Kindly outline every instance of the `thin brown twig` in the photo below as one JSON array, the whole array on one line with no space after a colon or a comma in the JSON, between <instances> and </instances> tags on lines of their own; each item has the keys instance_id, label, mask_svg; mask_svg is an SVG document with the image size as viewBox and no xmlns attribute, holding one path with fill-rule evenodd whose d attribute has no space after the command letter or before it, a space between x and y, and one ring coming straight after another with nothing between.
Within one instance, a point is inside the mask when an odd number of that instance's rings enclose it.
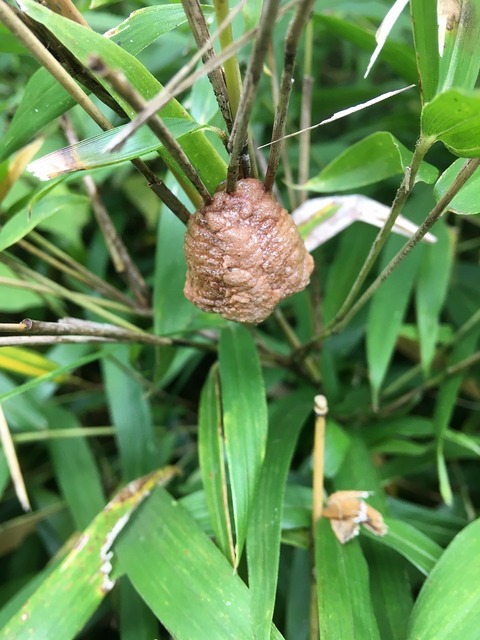
<instances>
[{"instance_id":1,"label":"thin brown twig","mask_svg":"<svg viewBox=\"0 0 480 640\"><path fill-rule=\"evenodd\" d=\"M279 7L279 0L264 0L257 35L247 69L238 111L233 127L229 147L231 155L227 175L227 184L226 189L228 193L234 193L238 177L240 156L248 150L248 125L265 58L269 47L274 26Z\"/></svg>"},{"instance_id":2,"label":"thin brown twig","mask_svg":"<svg viewBox=\"0 0 480 640\"><path fill-rule=\"evenodd\" d=\"M17 339L24 338L23 343L31 344L30 340L41 338L49 339L62 338L61 342L68 342L70 337L72 342L86 342L90 341L140 343L156 346L175 345L193 347L209 351L216 351L216 346L208 342L201 342L180 338L163 337L148 333L138 329L132 330L111 324L88 321L77 318L63 318L55 322L47 322L34 320L27 318L17 324L9 323L0 324L0 334L13 334L13 338ZM6 339L0 336L0 345L6 346Z\"/></svg>"},{"instance_id":3,"label":"thin brown twig","mask_svg":"<svg viewBox=\"0 0 480 640\"><path fill-rule=\"evenodd\" d=\"M296 203L297 195L295 191L292 187L294 183L293 174L289 157L286 151L286 145L282 145L282 155L283 167L289 202L289 207L292 212L296 207ZM271 80L273 103L277 106L279 101L279 85L277 76L277 72L274 53L272 47L270 47L269 56L269 60L271 72ZM268 173L268 159L266 162L265 175ZM276 191L274 182L272 186L272 191ZM260 154L263 152L259 151L257 152Z\"/></svg>"},{"instance_id":4,"label":"thin brown twig","mask_svg":"<svg viewBox=\"0 0 480 640\"><path fill-rule=\"evenodd\" d=\"M310 166L310 147L311 133L309 129L311 122L311 116L313 85L312 68L313 42L313 25L311 19L306 26L304 74L302 85L302 95L300 121L300 128L302 131L299 138L299 156L298 181L300 185L304 184L308 181ZM301 190L299 194L300 203L306 202L308 195L307 190Z\"/></svg>"},{"instance_id":5,"label":"thin brown twig","mask_svg":"<svg viewBox=\"0 0 480 640\"><path fill-rule=\"evenodd\" d=\"M206 203L211 199L211 195L181 146L172 135L160 117L156 114L149 117L146 123L162 143L201 196ZM90 57L90 68L107 81L118 94L136 111L140 112L145 109L147 102L135 89L121 72L114 70L107 66L103 60L97 56Z\"/></svg>"},{"instance_id":6,"label":"thin brown twig","mask_svg":"<svg viewBox=\"0 0 480 640\"><path fill-rule=\"evenodd\" d=\"M180 69L160 91L157 95L148 102L146 108L133 119L107 146L107 150L115 151L121 147L129 137L133 135L148 119L152 115L164 107L171 99L192 86L195 82L223 64L229 58L237 53L257 32L257 28L252 29L240 37L233 43L215 57L206 62L202 68L197 70L187 77L217 36L220 30L230 23L236 13L234 9L225 24L220 25L219 29L203 47L193 56L189 62Z\"/></svg>"},{"instance_id":7,"label":"thin brown twig","mask_svg":"<svg viewBox=\"0 0 480 640\"><path fill-rule=\"evenodd\" d=\"M131 308L114 301L91 296L71 290L50 279L25 265L18 259L4 252L0 254L0 262L5 264L21 277L32 280L48 288L49 294L62 298L87 309L95 313L110 322L135 330L136 326L111 312L110 309L123 313L133 313Z\"/></svg>"},{"instance_id":8,"label":"thin brown twig","mask_svg":"<svg viewBox=\"0 0 480 640\"><path fill-rule=\"evenodd\" d=\"M433 208L415 234L410 238L358 300L340 320L327 326L322 333L312 337L309 341L303 344L291 357L297 358L302 357L321 342L325 338L341 331L374 294L380 285L388 278L391 273L404 259L425 235L445 211L452 200L480 165L480 158L470 158L464 165L446 192Z\"/></svg>"},{"instance_id":9,"label":"thin brown twig","mask_svg":"<svg viewBox=\"0 0 480 640\"><path fill-rule=\"evenodd\" d=\"M44 251L41 258L46 259L46 251L53 259L57 258L56 266L69 273L78 280L87 284L96 291L108 297L128 306L132 306L132 312L145 317L151 317L152 311L150 308L140 307L128 296L92 272L39 233L35 231L30 231L28 244L31 246L30 240L37 245L36 246ZM28 242L24 240L21 242Z\"/></svg>"},{"instance_id":10,"label":"thin brown twig","mask_svg":"<svg viewBox=\"0 0 480 640\"><path fill-rule=\"evenodd\" d=\"M114 127L98 108L36 36L26 26L6 2L0 2L0 19L5 25L22 43L40 63L62 86L77 103L103 130L109 130ZM188 219L189 215L183 204L175 196L141 159L136 159L131 162L146 178L149 186L152 190L170 209L178 217L185 223Z\"/></svg>"},{"instance_id":11,"label":"thin brown twig","mask_svg":"<svg viewBox=\"0 0 480 640\"><path fill-rule=\"evenodd\" d=\"M248 42L258 34L258 27L253 28L241 36L190 76L186 77L196 65L208 48L214 41L222 30L230 24L241 4L239 3L236 8L231 11L229 17L220 25L218 29L198 52L192 57L190 61L179 70L163 88L160 92L149 101L146 108L124 127L106 147L106 151L116 151L144 124L150 116L164 107L171 99L189 88L197 81L216 68L220 67L224 62L234 55ZM278 13L278 17L282 16L294 6L297 0L290 0Z\"/></svg>"},{"instance_id":12,"label":"thin brown twig","mask_svg":"<svg viewBox=\"0 0 480 640\"><path fill-rule=\"evenodd\" d=\"M201 57L204 64L210 60L215 59L216 55L214 50L206 21L198 0L182 0L182 4L197 45L200 51L205 50ZM233 118L229 98L226 81L222 67L217 67L207 74L228 132L231 132L233 124ZM243 6L246 0L242 0L239 6Z\"/></svg>"},{"instance_id":13,"label":"thin brown twig","mask_svg":"<svg viewBox=\"0 0 480 640\"><path fill-rule=\"evenodd\" d=\"M479 351L464 359L459 362L447 367L441 372L413 389L404 394L386 406L381 409L381 415L388 414L404 405L417 397L421 397L425 392L437 386L447 379L467 369L480 362L480 351Z\"/></svg>"},{"instance_id":14,"label":"thin brown twig","mask_svg":"<svg viewBox=\"0 0 480 640\"><path fill-rule=\"evenodd\" d=\"M126 246L117 231L101 198L94 180L91 176L84 176L82 180L86 191L90 199L95 217L106 244L116 272L123 276L137 301L144 308L148 306L150 295L149 289L139 269L132 259ZM61 120L62 128L69 145L77 144L78 140L69 117L64 115Z\"/></svg>"},{"instance_id":15,"label":"thin brown twig","mask_svg":"<svg viewBox=\"0 0 480 640\"><path fill-rule=\"evenodd\" d=\"M284 61L284 67L280 84L280 92L279 101L277 105L274 124L272 134L272 140L278 140L284 137L287 112L292 88L292 82L296 56L299 40L306 24L310 18L314 0L299 0L295 14L289 26L285 42ZM281 156L281 151L284 144L282 140L271 145L267 171L265 181L265 188L267 192L272 190Z\"/></svg>"}]
</instances>

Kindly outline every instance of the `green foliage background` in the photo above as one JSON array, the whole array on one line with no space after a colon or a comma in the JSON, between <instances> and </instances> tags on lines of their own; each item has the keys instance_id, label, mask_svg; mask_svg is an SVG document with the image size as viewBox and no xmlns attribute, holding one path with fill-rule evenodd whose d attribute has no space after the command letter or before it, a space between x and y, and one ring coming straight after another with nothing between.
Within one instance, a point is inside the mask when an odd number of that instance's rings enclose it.
<instances>
[{"instance_id":1,"label":"green foliage background","mask_svg":"<svg viewBox=\"0 0 480 640\"><path fill-rule=\"evenodd\" d=\"M141 155L193 213L172 159L150 134L136 137L107 162L102 151L109 134L104 134L38 63L4 24L0 24L0 126L0 252L0 402L18 457L33 511L24 514L14 491L6 447L0 449L0 606L0 638L97 638L198 640L268 638L374 639L477 640L480 623L480 519L479 248L480 176L476 171L432 228L437 244L419 244L345 324L337 316L369 253L377 231L360 221L313 251L316 266L309 288L287 301L263 324L248 328L200 311L184 298L183 225L156 197L127 160ZM363 75L375 45L375 32L391 3L317 0L298 58L286 132L300 129L302 80L308 69L313 79L311 123L412 82L416 88L310 132L308 191L315 194L360 193L390 206L405 175L419 169L402 212L419 226L449 190L464 166L480 155L480 94L475 89L479 67L480 1L465 0L458 24L447 33L443 57L438 54L436 1L410 0L367 79ZM83 64L94 50L123 72L143 97L152 97L197 50L181 4L78 3L92 31L59 17L30 0L21 7L50 30ZM346 489L372 491L369 503L384 515L389 533L380 539L366 531L342 547L324 518L312 525L313 398L321 392L329 404L324 443L325 493ZM210 85L203 77L160 112L211 193L226 176L228 156L214 128L224 128ZM58 117L67 112L89 170L42 183L25 170L25 145L41 135L37 158L67 145ZM274 112L272 80L278 81L291 8L277 23L249 125L256 145L270 142ZM131 282L115 269L82 177L92 175L106 210L146 284L148 302L134 296ZM112 330L107 339L64 340L19 334L18 323L25 317L48 323L70 316ZM286 158L276 179L280 197L291 211L298 203L299 138L286 140ZM364 293L407 241L392 233L360 291ZM249 0L234 22L234 38L257 24L262 2ZM95 99L115 127L126 122ZM251 43L237 54L244 74ZM119 26L108 39L98 35Z\"/></svg>"}]
</instances>

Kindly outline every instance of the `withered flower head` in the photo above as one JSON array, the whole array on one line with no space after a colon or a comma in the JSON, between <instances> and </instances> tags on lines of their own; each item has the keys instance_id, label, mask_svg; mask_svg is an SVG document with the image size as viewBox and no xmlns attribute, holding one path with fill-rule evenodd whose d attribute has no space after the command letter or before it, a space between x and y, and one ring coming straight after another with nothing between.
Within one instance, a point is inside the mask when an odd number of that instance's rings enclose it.
<instances>
[{"instance_id":1,"label":"withered flower head","mask_svg":"<svg viewBox=\"0 0 480 640\"><path fill-rule=\"evenodd\" d=\"M330 519L330 522L335 535L340 542L344 544L359 534L360 524L378 536L384 536L388 530L381 513L366 503L365 500L369 496L369 492L365 491L338 491L332 494L328 498L326 507L323 511L323 516Z\"/></svg>"},{"instance_id":2,"label":"withered flower head","mask_svg":"<svg viewBox=\"0 0 480 640\"><path fill-rule=\"evenodd\" d=\"M313 268L313 259L307 251L293 220L272 195L264 190L263 183L255 179L239 180L235 193L217 192L210 203L201 207L188 222L184 248L187 265L187 276L184 290L185 296L204 311L217 313L228 319L244 323L256 324L266 319L280 301L305 288Z\"/></svg>"}]
</instances>

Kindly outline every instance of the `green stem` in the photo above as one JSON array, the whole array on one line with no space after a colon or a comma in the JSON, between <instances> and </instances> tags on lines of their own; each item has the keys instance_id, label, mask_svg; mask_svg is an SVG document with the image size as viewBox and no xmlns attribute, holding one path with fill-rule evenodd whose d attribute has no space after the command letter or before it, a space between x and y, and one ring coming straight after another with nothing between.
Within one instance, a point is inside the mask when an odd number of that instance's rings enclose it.
<instances>
[{"instance_id":1,"label":"green stem","mask_svg":"<svg viewBox=\"0 0 480 640\"><path fill-rule=\"evenodd\" d=\"M240 71L236 54L224 62L225 79L227 87L230 107L234 119L237 113L240 100L241 90L242 84ZM215 0L213 1L217 22L219 25L227 19L229 14L229 5L228 0ZM222 51L234 42L233 35L230 23L225 29L220 32L219 39Z\"/></svg>"},{"instance_id":2,"label":"green stem","mask_svg":"<svg viewBox=\"0 0 480 640\"><path fill-rule=\"evenodd\" d=\"M406 170L401 184L397 192L388 217L384 225L379 232L361 269L347 297L339 310L327 328L327 330L331 329L339 324L345 318L352 307L353 303L391 232L396 220L401 212L412 190L421 163L423 159L433 142L430 138L426 139L421 137L417 143L412 159L411 166Z\"/></svg>"}]
</instances>

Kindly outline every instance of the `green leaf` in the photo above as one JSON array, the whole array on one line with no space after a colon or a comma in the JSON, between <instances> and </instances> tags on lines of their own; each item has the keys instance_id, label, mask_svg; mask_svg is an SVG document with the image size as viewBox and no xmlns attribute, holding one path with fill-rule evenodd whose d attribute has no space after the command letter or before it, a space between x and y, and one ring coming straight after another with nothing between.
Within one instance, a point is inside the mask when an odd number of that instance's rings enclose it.
<instances>
[{"instance_id":1,"label":"green leaf","mask_svg":"<svg viewBox=\"0 0 480 640\"><path fill-rule=\"evenodd\" d=\"M478 195L480 188L480 167L473 174L448 205L448 210L461 215L468 215L480 213L480 202ZM466 161L462 159L456 159L442 174L436 183L434 189L434 194L437 201L441 199L449 188L465 164Z\"/></svg>"},{"instance_id":2,"label":"green leaf","mask_svg":"<svg viewBox=\"0 0 480 640\"><path fill-rule=\"evenodd\" d=\"M114 151L104 151L108 144L127 126L123 125L104 132L98 135L50 153L36 160L27 166L27 170L40 179L45 180L76 171L111 166L124 162L163 148L157 136L146 126L142 127L122 145L121 149ZM199 128L198 124L192 120L176 118L164 118L163 122L174 138L178 138Z\"/></svg>"},{"instance_id":3,"label":"green leaf","mask_svg":"<svg viewBox=\"0 0 480 640\"><path fill-rule=\"evenodd\" d=\"M379 392L395 349L396 342L404 319L419 264L421 253L418 249L407 257L391 274L375 294L370 307L367 331L367 358L369 365L369 374L374 404L377 405ZM403 241L397 237L391 236L387 242L380 263L380 270L384 268L403 245Z\"/></svg>"},{"instance_id":4,"label":"green leaf","mask_svg":"<svg viewBox=\"0 0 480 640\"><path fill-rule=\"evenodd\" d=\"M453 499L443 452L445 435L454 410L462 381L465 375L465 371L462 371L446 379L439 388L434 414L434 426L437 444L437 461L440 484L440 490L442 497L447 504L451 504ZM454 346L448 360L448 366L451 366L461 361L474 353L479 336L480 328L476 326L476 329L467 334L459 341Z\"/></svg>"},{"instance_id":5,"label":"green leaf","mask_svg":"<svg viewBox=\"0 0 480 640\"><path fill-rule=\"evenodd\" d=\"M431 571L440 557L443 551L442 547L427 536L407 522L402 521L389 518L384 518L389 530L386 535L378 538L363 528L362 535L365 535L373 541L387 546L398 552L420 571L427 576Z\"/></svg>"},{"instance_id":6,"label":"green leaf","mask_svg":"<svg viewBox=\"0 0 480 640\"><path fill-rule=\"evenodd\" d=\"M81 63L88 67L88 61L93 54L101 57L107 65L122 71L129 82L145 99L149 99L161 91L162 86L150 72L132 55L107 38L100 35L47 9L31 0L25 0L23 4L29 16L46 26L78 59ZM221 181L225 178L226 166L218 153L206 138L203 132L193 132L182 140L182 146L208 188L213 192ZM193 120L177 100L173 99L158 113L163 117L169 117ZM132 118L136 112L123 101L119 101L126 112ZM161 155L169 166L176 166L166 152L160 151ZM111 88L105 80L99 79L107 91L113 95Z\"/></svg>"},{"instance_id":7,"label":"green leaf","mask_svg":"<svg viewBox=\"0 0 480 640\"><path fill-rule=\"evenodd\" d=\"M122 345L112 350L108 356L102 360L106 393L112 422L115 427L124 481L131 480L153 470L157 465L157 449L149 404L145 396L145 390L138 379L135 371L129 363L130 346Z\"/></svg>"},{"instance_id":8,"label":"green leaf","mask_svg":"<svg viewBox=\"0 0 480 640\"><path fill-rule=\"evenodd\" d=\"M378 543L381 539L376 537L375 542L368 540L362 540L362 547L365 551L368 564L372 567L371 586L372 599L382 639L395 638L400 638L405 636L407 620L412 607L411 589L403 561L399 558L393 550L383 548ZM348 451L343 464L334 480L334 490L345 489L367 490L373 492L367 501L385 516L388 515L385 494L381 484L378 471L373 462L372 455L367 449L362 439L351 434L352 443Z\"/></svg>"},{"instance_id":9,"label":"green leaf","mask_svg":"<svg viewBox=\"0 0 480 640\"><path fill-rule=\"evenodd\" d=\"M75 359L63 366L59 367L51 372L45 374L20 385L19 385L0 394L0 403L13 398L25 392L38 387L44 382L60 379L62 375L82 366L99 359L104 355L104 351L98 351Z\"/></svg>"},{"instance_id":10,"label":"green leaf","mask_svg":"<svg viewBox=\"0 0 480 640\"><path fill-rule=\"evenodd\" d=\"M395 175L403 175L406 169L410 165L413 154L389 132L377 132L352 145L331 162L315 177L309 180L305 186L308 190L318 192L335 192L355 189L362 186L376 183ZM416 179L429 184L434 182L438 172L436 168L429 164L424 162L421 166Z\"/></svg>"},{"instance_id":11,"label":"green leaf","mask_svg":"<svg viewBox=\"0 0 480 640\"><path fill-rule=\"evenodd\" d=\"M128 579L124 575L120 582L120 600L118 608L118 612L120 619L120 630L121 640L150 640L158 637L158 622L155 616L140 597Z\"/></svg>"},{"instance_id":12,"label":"green leaf","mask_svg":"<svg viewBox=\"0 0 480 640\"><path fill-rule=\"evenodd\" d=\"M25 88L23 99L6 134L0 144L0 159L6 158L25 144L44 126L76 104L70 96L45 69L39 69L30 79ZM151 7L146 7L134 12L124 21L104 36L120 46L128 53L136 55L157 38L175 27L187 21L183 7L177 4L168 4ZM133 37L124 37L131 30Z\"/></svg>"},{"instance_id":13,"label":"green leaf","mask_svg":"<svg viewBox=\"0 0 480 640\"><path fill-rule=\"evenodd\" d=\"M105 498L101 482L100 474L88 441L84 438L52 438L48 444L55 471L55 475L68 505L76 528L80 530L84 529L105 504ZM54 430L60 428L64 429L81 428L80 424L74 415L62 408L50 403L45 409L45 414L50 429Z\"/></svg>"},{"instance_id":14,"label":"green leaf","mask_svg":"<svg viewBox=\"0 0 480 640\"><path fill-rule=\"evenodd\" d=\"M418 278L416 288L416 302L417 318L420 341L421 362L424 375L428 375L435 351L435 347L438 339L440 324L440 312L446 297L449 283L454 255L454 238L443 221L439 221L435 228L435 234L437 238L437 243L425 247L422 253Z\"/></svg>"},{"instance_id":15,"label":"green leaf","mask_svg":"<svg viewBox=\"0 0 480 640\"><path fill-rule=\"evenodd\" d=\"M466 519L455 514L455 507L452 509L447 508L443 505L435 510L416 504L397 499L389 498L388 502L391 514L396 518L408 523L437 543L444 548L452 539L467 523Z\"/></svg>"},{"instance_id":16,"label":"green leaf","mask_svg":"<svg viewBox=\"0 0 480 640\"><path fill-rule=\"evenodd\" d=\"M371 245L377 232L368 225L356 224L355 226L345 230L340 236L333 263L328 271L322 308L324 322L327 324L333 320L335 313L339 311L342 303L346 298L368 254Z\"/></svg>"},{"instance_id":17,"label":"green leaf","mask_svg":"<svg viewBox=\"0 0 480 640\"><path fill-rule=\"evenodd\" d=\"M228 494L221 427L221 415L220 396L218 376L218 368L215 364L211 369L201 393L199 412L198 439L198 445L200 468L212 526L218 546L233 565L234 561L234 552L228 501Z\"/></svg>"},{"instance_id":18,"label":"green leaf","mask_svg":"<svg viewBox=\"0 0 480 640\"><path fill-rule=\"evenodd\" d=\"M317 584L317 600L321 640L337 640L341 638L354 638L358 640L371 640L380 639L379 633L370 596L368 568L358 540L354 540L345 545L341 545L332 532L330 524L326 519L319 519L315 529L315 565Z\"/></svg>"},{"instance_id":19,"label":"green leaf","mask_svg":"<svg viewBox=\"0 0 480 640\"><path fill-rule=\"evenodd\" d=\"M480 91L468 91L456 89L450 89L437 96L423 107L421 119L422 132L424 136L431 138L433 142L440 141L454 154L463 157L480 157Z\"/></svg>"},{"instance_id":20,"label":"green leaf","mask_svg":"<svg viewBox=\"0 0 480 640\"><path fill-rule=\"evenodd\" d=\"M480 67L480 53L478 47L480 36L480 25L479 14L480 6L477 0L464 0L460 5L460 13L458 24L454 24L452 29L446 31L445 38L445 47L442 56L439 60L439 80L438 93L452 87L456 87L468 90L473 89L477 80ZM457 7L453 6L454 14Z\"/></svg>"},{"instance_id":21,"label":"green leaf","mask_svg":"<svg viewBox=\"0 0 480 640\"><path fill-rule=\"evenodd\" d=\"M239 325L225 328L221 333L219 347L219 361L223 414L225 446L227 458L233 507L235 519L236 545L236 562L238 563L246 536L251 506L265 452L268 425L265 392L258 354L252 338L246 328Z\"/></svg>"},{"instance_id":22,"label":"green leaf","mask_svg":"<svg viewBox=\"0 0 480 640\"><path fill-rule=\"evenodd\" d=\"M407 640L476 640L480 623L480 582L478 578L480 570L480 519L477 519L457 535L442 556L423 586L413 610Z\"/></svg>"},{"instance_id":23,"label":"green leaf","mask_svg":"<svg viewBox=\"0 0 480 640\"><path fill-rule=\"evenodd\" d=\"M177 640L188 640L204 638L211 640L243 640L254 637L250 606L250 595L247 588L227 560L208 537L204 534L186 510L165 491L160 489L155 491L135 520L123 534L115 548L122 568L127 574L136 589L162 623ZM276 630L272 630L272 638L282 638Z\"/></svg>"},{"instance_id":24,"label":"green leaf","mask_svg":"<svg viewBox=\"0 0 480 640\"><path fill-rule=\"evenodd\" d=\"M5 313L10 312L18 313L24 311L29 308L40 306L43 304L42 299L37 293L21 286L24 281L24 279L20 280L12 270L4 264L0 264L0 307ZM20 286L14 286L17 282Z\"/></svg>"},{"instance_id":25,"label":"green leaf","mask_svg":"<svg viewBox=\"0 0 480 640\"><path fill-rule=\"evenodd\" d=\"M437 91L439 72L439 61L437 29L437 8L435 3L423 0L410 0L410 6L412 17L412 21L416 58L422 98L424 103L430 101L435 95Z\"/></svg>"},{"instance_id":26,"label":"green leaf","mask_svg":"<svg viewBox=\"0 0 480 640\"><path fill-rule=\"evenodd\" d=\"M155 255L154 292L154 324L155 334L164 335L180 332L190 325L194 316L198 315L198 309L184 296L183 291L186 275L186 265L183 253L183 247L185 232L185 226L164 207L162 207L157 232L157 239Z\"/></svg>"},{"instance_id":27,"label":"green leaf","mask_svg":"<svg viewBox=\"0 0 480 640\"><path fill-rule=\"evenodd\" d=\"M405 588L409 582L404 577L406 573L406 561L392 550L383 545L378 545L376 541L362 538L361 545L369 570L371 596L380 636L382 640L404 640L408 622L413 606L413 599L409 589L407 592ZM398 580L399 575L405 579Z\"/></svg>"},{"instance_id":28,"label":"green leaf","mask_svg":"<svg viewBox=\"0 0 480 640\"><path fill-rule=\"evenodd\" d=\"M73 194L66 195L57 195L47 196L34 205L30 215L27 207L12 216L0 230L0 252L14 244L24 237L39 224L46 219L56 213L61 213L65 215L75 215L75 211L80 209L82 210L90 207L89 199L85 196Z\"/></svg>"},{"instance_id":29,"label":"green leaf","mask_svg":"<svg viewBox=\"0 0 480 640\"><path fill-rule=\"evenodd\" d=\"M353 23L345 18L336 16L314 13L314 22L323 26L328 34L333 34L350 42L369 54L376 48L375 31ZM406 80L409 84L417 82L417 76L415 66L415 60L412 49L403 43L397 42L389 38L386 42L380 55L380 59L390 66L398 75ZM332 6L328 6L328 12L334 10Z\"/></svg>"},{"instance_id":30,"label":"green leaf","mask_svg":"<svg viewBox=\"0 0 480 640\"><path fill-rule=\"evenodd\" d=\"M162 471L137 483L132 483L118 494L93 521L80 537L74 548L58 566L46 576L38 588L0 631L0 638L4 640L33 637L37 640L66 639L74 638L89 619L111 588L109 573L105 565L111 545L116 536L121 525L125 525L132 513L158 482L171 478L171 471Z\"/></svg>"},{"instance_id":31,"label":"green leaf","mask_svg":"<svg viewBox=\"0 0 480 640\"><path fill-rule=\"evenodd\" d=\"M332 419L327 417L326 424L325 435L324 472L326 477L331 478L335 476L342 464L344 460L350 445L350 438L345 430L336 422Z\"/></svg>"},{"instance_id":32,"label":"green leaf","mask_svg":"<svg viewBox=\"0 0 480 640\"><path fill-rule=\"evenodd\" d=\"M287 396L277 403L271 416L265 457L258 481L250 517L247 539L247 553L249 584L252 596L252 613L254 626L258 638L268 638L273 618L280 552L282 509L288 472L300 431L306 419L312 410L313 400L313 392L307 389Z\"/></svg>"}]
</instances>

